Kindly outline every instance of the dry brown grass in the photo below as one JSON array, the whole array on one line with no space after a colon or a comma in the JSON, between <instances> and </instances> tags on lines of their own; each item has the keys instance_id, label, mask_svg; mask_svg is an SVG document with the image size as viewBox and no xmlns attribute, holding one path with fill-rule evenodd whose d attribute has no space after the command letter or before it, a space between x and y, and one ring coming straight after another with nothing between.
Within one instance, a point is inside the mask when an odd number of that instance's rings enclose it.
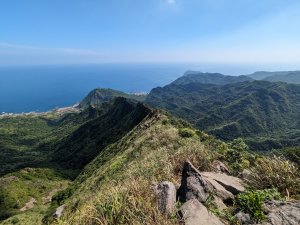
<instances>
[{"instance_id":1,"label":"dry brown grass","mask_svg":"<svg viewBox=\"0 0 300 225\"><path fill-rule=\"evenodd\" d=\"M142 225L176 225L180 222L174 218L162 215L156 207L156 199L152 188L153 184L149 181L142 178L133 178L127 180L125 183L116 185L114 184L107 184L105 188L94 197L94 200L80 208L77 213L68 215L68 221L60 223L67 225L75 224L82 225L90 224L105 225L119 225L123 224Z\"/></svg>"},{"instance_id":2,"label":"dry brown grass","mask_svg":"<svg viewBox=\"0 0 300 225\"><path fill-rule=\"evenodd\" d=\"M279 157L274 157L270 158L268 157L264 157L259 159L256 166L251 169L251 174L248 179L250 186L256 189L264 189L276 187L283 196L290 195L299 199L300 195L300 174L297 167L289 161Z\"/></svg>"}]
</instances>

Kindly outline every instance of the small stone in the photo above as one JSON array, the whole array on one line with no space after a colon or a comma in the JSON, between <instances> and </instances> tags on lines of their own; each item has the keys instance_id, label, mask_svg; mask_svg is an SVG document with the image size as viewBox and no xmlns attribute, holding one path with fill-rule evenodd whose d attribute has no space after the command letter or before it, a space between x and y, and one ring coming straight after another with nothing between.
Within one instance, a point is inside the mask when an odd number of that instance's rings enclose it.
<instances>
[{"instance_id":1,"label":"small stone","mask_svg":"<svg viewBox=\"0 0 300 225\"><path fill-rule=\"evenodd\" d=\"M58 207L53 215L54 218L58 219L62 216L65 209L66 205L62 205Z\"/></svg>"},{"instance_id":2,"label":"small stone","mask_svg":"<svg viewBox=\"0 0 300 225\"><path fill-rule=\"evenodd\" d=\"M252 222L250 215L245 213L241 211L239 212L235 215L235 218L239 223L244 225L253 224L253 220Z\"/></svg>"},{"instance_id":3,"label":"small stone","mask_svg":"<svg viewBox=\"0 0 300 225\"><path fill-rule=\"evenodd\" d=\"M30 198L30 200L25 204L26 205L19 210L23 212L24 211L26 211L32 209L37 201L36 200L35 198Z\"/></svg>"},{"instance_id":4,"label":"small stone","mask_svg":"<svg viewBox=\"0 0 300 225\"><path fill-rule=\"evenodd\" d=\"M162 182L158 185L156 190L157 200L157 204L158 208L163 214L167 214L170 215L175 211L176 207L176 188L174 184L170 182L166 181Z\"/></svg>"},{"instance_id":5,"label":"small stone","mask_svg":"<svg viewBox=\"0 0 300 225\"><path fill-rule=\"evenodd\" d=\"M213 169L214 171L218 173L223 173L230 174L228 169L225 165L225 164L217 160L216 160L212 163Z\"/></svg>"},{"instance_id":6,"label":"small stone","mask_svg":"<svg viewBox=\"0 0 300 225\"><path fill-rule=\"evenodd\" d=\"M215 196L213 202L218 209L223 210L227 209L227 207L224 202L220 198Z\"/></svg>"}]
</instances>

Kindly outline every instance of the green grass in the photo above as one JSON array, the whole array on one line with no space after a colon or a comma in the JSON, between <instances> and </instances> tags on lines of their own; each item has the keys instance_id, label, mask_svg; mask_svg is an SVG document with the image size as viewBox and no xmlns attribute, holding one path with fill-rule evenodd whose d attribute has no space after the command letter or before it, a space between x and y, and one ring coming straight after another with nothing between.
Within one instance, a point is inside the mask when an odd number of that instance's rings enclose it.
<instances>
[{"instance_id":1,"label":"green grass","mask_svg":"<svg viewBox=\"0 0 300 225\"><path fill-rule=\"evenodd\" d=\"M49 203L43 204L43 198L47 197L51 191L63 189L70 183L70 179L77 175L78 171L66 170L62 170L58 164L49 161L49 156L53 150L54 143L60 140L72 132L84 122L77 114L62 115L55 113L39 116L35 115L25 116L26 115L0 119L0 179L0 221L16 214L12 219L5 222L6 223L21 221L20 224L26 224L22 218L29 213L34 217L49 207ZM20 210L33 196L37 201L36 205L32 211L21 213ZM41 222L42 216L37 216ZM76 118L70 121L70 117Z\"/></svg>"},{"instance_id":2,"label":"green grass","mask_svg":"<svg viewBox=\"0 0 300 225\"><path fill-rule=\"evenodd\" d=\"M36 199L37 202L34 207L36 209L42 207L47 204L49 205L49 200L45 200L51 192L55 192L59 190L64 189L68 186L70 182L62 176L56 171L52 169L32 168L26 168L17 172L11 173L6 175L0 179L0 220L5 219L13 215L23 213L19 210L32 198Z\"/></svg>"}]
</instances>

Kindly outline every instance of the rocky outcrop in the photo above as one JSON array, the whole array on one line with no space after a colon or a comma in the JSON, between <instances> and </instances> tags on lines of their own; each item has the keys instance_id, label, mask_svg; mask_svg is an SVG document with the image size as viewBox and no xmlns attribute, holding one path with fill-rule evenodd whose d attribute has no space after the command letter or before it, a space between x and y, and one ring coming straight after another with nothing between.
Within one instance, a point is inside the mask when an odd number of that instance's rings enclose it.
<instances>
[{"instance_id":1,"label":"rocky outcrop","mask_svg":"<svg viewBox=\"0 0 300 225\"><path fill-rule=\"evenodd\" d=\"M170 182L166 181L163 182L162 182L156 187L157 205L159 210L164 214L171 215L176 209L176 188L174 184Z\"/></svg>"},{"instance_id":2,"label":"rocky outcrop","mask_svg":"<svg viewBox=\"0 0 300 225\"><path fill-rule=\"evenodd\" d=\"M270 225L299 225L300 223L300 201L291 202L275 201L267 201L269 202L265 202L264 206L267 219L265 224Z\"/></svg>"},{"instance_id":3,"label":"rocky outcrop","mask_svg":"<svg viewBox=\"0 0 300 225\"><path fill-rule=\"evenodd\" d=\"M184 221L185 225L223 225L223 223L215 216L207 210L207 208L196 199L192 199L183 204L180 209L179 212Z\"/></svg>"},{"instance_id":4,"label":"rocky outcrop","mask_svg":"<svg viewBox=\"0 0 300 225\"><path fill-rule=\"evenodd\" d=\"M178 194L180 201L185 202L192 199L196 199L200 202L205 202L209 196L209 191L208 186L205 180L200 173L190 162L191 161L186 161L183 168L181 185L178 191Z\"/></svg>"},{"instance_id":5,"label":"rocky outcrop","mask_svg":"<svg viewBox=\"0 0 300 225\"><path fill-rule=\"evenodd\" d=\"M190 161L186 161L184 164L182 174L181 184L177 192L178 200L183 204L178 212L184 222L185 225L219 225L223 224L218 218L210 212L208 210L202 203L206 202L209 196L211 196L213 203L218 209L223 210L227 208L226 204L233 203L227 200L233 200L236 194L244 191L245 189L240 179L225 174L221 171L227 171L224 169L220 169L224 166L220 163L216 163L219 167L219 172L200 172L192 165ZM158 209L164 214L173 214L176 210L176 188L173 183L165 181L155 187L155 193L156 191ZM249 220L248 216L241 213L237 215L236 219L242 223Z\"/></svg>"},{"instance_id":6,"label":"rocky outcrop","mask_svg":"<svg viewBox=\"0 0 300 225\"><path fill-rule=\"evenodd\" d=\"M201 174L202 176L209 185L210 189L211 192L214 193L224 201L226 201L230 199L234 199L234 196L241 192L245 191L245 189L243 185L241 180L238 178L224 174L212 172L202 172Z\"/></svg>"}]
</instances>

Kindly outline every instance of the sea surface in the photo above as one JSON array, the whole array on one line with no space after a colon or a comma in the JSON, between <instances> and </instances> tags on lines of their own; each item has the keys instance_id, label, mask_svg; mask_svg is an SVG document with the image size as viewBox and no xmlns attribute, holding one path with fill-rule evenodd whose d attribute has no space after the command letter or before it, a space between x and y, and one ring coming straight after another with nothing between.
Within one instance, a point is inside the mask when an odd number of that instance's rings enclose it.
<instances>
[{"instance_id":1,"label":"sea surface","mask_svg":"<svg viewBox=\"0 0 300 225\"><path fill-rule=\"evenodd\" d=\"M130 93L139 92L149 92L152 88L165 85L182 75L188 68L182 65L142 64L101 64L99 65L70 65L48 66L31 66L9 67L0 67L0 112L18 113L36 111L45 111L59 107L69 106L79 102L85 96L94 88L111 88Z\"/></svg>"},{"instance_id":2,"label":"sea surface","mask_svg":"<svg viewBox=\"0 0 300 225\"><path fill-rule=\"evenodd\" d=\"M158 86L163 86L183 75L186 70L195 70L205 72L220 72L237 75L240 71L235 67L228 67L213 65L183 64L109 64L85 65L28 66L18 66L0 67L0 114L4 112L13 113L31 112L34 111L38 112L50 110L59 107L70 106L76 104L94 88L111 88L123 91L128 93L141 92L150 92L151 89Z\"/></svg>"}]
</instances>

